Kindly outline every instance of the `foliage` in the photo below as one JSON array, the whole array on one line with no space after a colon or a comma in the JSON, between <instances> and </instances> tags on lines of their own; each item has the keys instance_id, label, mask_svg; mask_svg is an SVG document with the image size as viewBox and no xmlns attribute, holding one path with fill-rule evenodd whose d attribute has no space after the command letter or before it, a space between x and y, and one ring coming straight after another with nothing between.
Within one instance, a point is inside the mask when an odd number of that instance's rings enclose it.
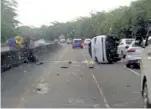
<instances>
[{"instance_id":1,"label":"foliage","mask_svg":"<svg viewBox=\"0 0 151 109\"><path fill-rule=\"evenodd\" d=\"M97 35L104 34L111 34L121 38L126 37L135 37L134 34L134 33L139 26L143 26L139 23L145 21L151 18L151 0L137 0L139 1L132 2L130 6L126 6L120 7L109 12L105 12L105 11L94 13L90 13L91 17L81 17L75 21L65 23L61 23L57 22L51 23L52 25L44 29L42 26L40 29L42 31L48 32L48 33L47 35L43 35L40 37L46 36L44 37L49 37L58 38L59 35L63 34L67 37L77 37L82 38L89 37L91 38Z\"/></svg>"},{"instance_id":2,"label":"foliage","mask_svg":"<svg viewBox=\"0 0 151 109\"><path fill-rule=\"evenodd\" d=\"M17 16L17 15L15 11L15 9L17 6L17 2L13 0L9 1L11 0L1 0L1 41L3 42L7 40L8 38L17 34L16 28L15 28L19 22L14 18Z\"/></svg>"},{"instance_id":3,"label":"foliage","mask_svg":"<svg viewBox=\"0 0 151 109\"><path fill-rule=\"evenodd\" d=\"M67 23L55 22L51 22L48 26L44 25L39 28L33 28L26 26L22 26L17 28L18 32L22 35L24 36L29 35L35 36L37 38L43 38L48 40L52 40L59 37L62 34L66 36L67 39L69 37L74 38L84 38L89 37L91 38L98 35L105 34L111 34L116 36L120 38L127 37L135 37L135 32L137 29L144 28L143 24L146 20L151 19L151 0L138 0L134 2L132 2L130 6L122 6L113 10L109 12L101 11L103 12L90 13L90 17L81 17L74 21L66 22ZM2 5L3 3L2 10L2 26L3 24L2 31L2 35L3 39L5 39L13 34L14 34L15 25L16 25L14 17L16 16L15 10L13 8L17 5L5 5L7 4L3 2L8 0L2 0ZM6 15L3 11L7 11L5 10L9 10ZM11 7L13 10L10 10ZM4 8L8 7L8 9Z\"/></svg>"}]
</instances>

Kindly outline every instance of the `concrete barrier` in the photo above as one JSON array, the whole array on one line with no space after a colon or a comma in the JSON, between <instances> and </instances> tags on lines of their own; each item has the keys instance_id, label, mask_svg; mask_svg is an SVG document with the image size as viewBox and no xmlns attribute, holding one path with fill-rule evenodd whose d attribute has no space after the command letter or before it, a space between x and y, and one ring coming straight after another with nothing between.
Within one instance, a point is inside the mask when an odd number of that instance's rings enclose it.
<instances>
[{"instance_id":1,"label":"concrete barrier","mask_svg":"<svg viewBox=\"0 0 151 109\"><path fill-rule=\"evenodd\" d=\"M2 72L12 68L13 67L18 66L23 63L24 63L26 58L25 55L26 51L27 53L27 49L19 49L21 50L7 51L1 52L1 70ZM33 51L35 55L39 56L47 53L54 50L58 47L58 43L52 43L54 44L49 44L40 46L33 48L29 49Z\"/></svg>"}]
</instances>

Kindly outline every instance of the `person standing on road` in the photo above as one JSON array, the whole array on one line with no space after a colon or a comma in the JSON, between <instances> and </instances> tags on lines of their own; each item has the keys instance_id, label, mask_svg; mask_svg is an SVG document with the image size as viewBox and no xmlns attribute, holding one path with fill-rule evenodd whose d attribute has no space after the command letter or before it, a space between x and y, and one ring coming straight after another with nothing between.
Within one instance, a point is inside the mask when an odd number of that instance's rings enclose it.
<instances>
[{"instance_id":1,"label":"person standing on road","mask_svg":"<svg viewBox=\"0 0 151 109\"><path fill-rule=\"evenodd\" d=\"M18 49L22 48L22 41L23 41L21 37L22 36L16 36L15 38L17 47Z\"/></svg>"},{"instance_id":2,"label":"person standing on road","mask_svg":"<svg viewBox=\"0 0 151 109\"><path fill-rule=\"evenodd\" d=\"M10 37L7 42L9 46L9 49L12 50L16 50L16 42L14 38L12 37Z\"/></svg>"}]
</instances>

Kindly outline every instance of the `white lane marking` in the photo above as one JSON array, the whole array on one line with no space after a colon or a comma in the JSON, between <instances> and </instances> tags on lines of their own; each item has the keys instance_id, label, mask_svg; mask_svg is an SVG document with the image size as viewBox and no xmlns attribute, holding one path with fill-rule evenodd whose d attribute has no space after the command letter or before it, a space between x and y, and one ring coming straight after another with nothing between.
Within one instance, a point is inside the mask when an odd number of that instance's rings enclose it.
<instances>
[{"instance_id":1,"label":"white lane marking","mask_svg":"<svg viewBox=\"0 0 151 109\"><path fill-rule=\"evenodd\" d=\"M81 49L81 52L83 56L85 61L87 61L86 57Z\"/></svg>"},{"instance_id":2,"label":"white lane marking","mask_svg":"<svg viewBox=\"0 0 151 109\"><path fill-rule=\"evenodd\" d=\"M126 67L127 66L124 66L125 68L137 75L139 76L141 75L137 72L131 69Z\"/></svg>"},{"instance_id":3,"label":"white lane marking","mask_svg":"<svg viewBox=\"0 0 151 109\"><path fill-rule=\"evenodd\" d=\"M106 99L106 98L103 93L102 90L99 85L93 73L92 72L92 76L94 80L94 81L96 84L98 88L100 93L102 96L105 103L106 108L110 108L110 107Z\"/></svg>"},{"instance_id":4,"label":"white lane marking","mask_svg":"<svg viewBox=\"0 0 151 109\"><path fill-rule=\"evenodd\" d=\"M98 89L99 89L99 91L103 98L106 108L110 108L110 107L107 101L105 96L104 96L103 92L98 83L93 73L92 74L93 79L96 84ZM81 49L81 52L83 56L85 61L87 61L85 56L82 51ZM88 65L88 64L87 63L87 65Z\"/></svg>"},{"instance_id":5,"label":"white lane marking","mask_svg":"<svg viewBox=\"0 0 151 109\"><path fill-rule=\"evenodd\" d=\"M88 67L88 60L87 60L85 55L84 54L82 50L81 49L81 54L82 54L87 65Z\"/></svg>"}]
</instances>

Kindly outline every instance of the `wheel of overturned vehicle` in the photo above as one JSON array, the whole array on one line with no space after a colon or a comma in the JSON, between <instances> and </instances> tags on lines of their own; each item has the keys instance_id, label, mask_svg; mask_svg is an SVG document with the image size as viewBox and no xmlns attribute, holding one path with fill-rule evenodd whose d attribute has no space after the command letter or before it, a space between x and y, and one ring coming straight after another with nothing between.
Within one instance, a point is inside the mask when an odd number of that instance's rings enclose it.
<instances>
[{"instance_id":1,"label":"wheel of overturned vehicle","mask_svg":"<svg viewBox=\"0 0 151 109\"><path fill-rule=\"evenodd\" d=\"M131 68L131 65L130 64L126 64L127 69L128 68Z\"/></svg>"},{"instance_id":2,"label":"wheel of overturned vehicle","mask_svg":"<svg viewBox=\"0 0 151 109\"><path fill-rule=\"evenodd\" d=\"M148 91L147 82L144 83L143 96L143 100L144 108L151 108L151 104L149 102L148 95Z\"/></svg>"},{"instance_id":3,"label":"wheel of overturned vehicle","mask_svg":"<svg viewBox=\"0 0 151 109\"><path fill-rule=\"evenodd\" d=\"M124 54L123 49L121 52L121 58L125 58L126 56Z\"/></svg>"},{"instance_id":4,"label":"wheel of overturned vehicle","mask_svg":"<svg viewBox=\"0 0 151 109\"><path fill-rule=\"evenodd\" d=\"M101 64L98 60L98 59L95 55L95 62L98 62L96 63Z\"/></svg>"}]
</instances>

